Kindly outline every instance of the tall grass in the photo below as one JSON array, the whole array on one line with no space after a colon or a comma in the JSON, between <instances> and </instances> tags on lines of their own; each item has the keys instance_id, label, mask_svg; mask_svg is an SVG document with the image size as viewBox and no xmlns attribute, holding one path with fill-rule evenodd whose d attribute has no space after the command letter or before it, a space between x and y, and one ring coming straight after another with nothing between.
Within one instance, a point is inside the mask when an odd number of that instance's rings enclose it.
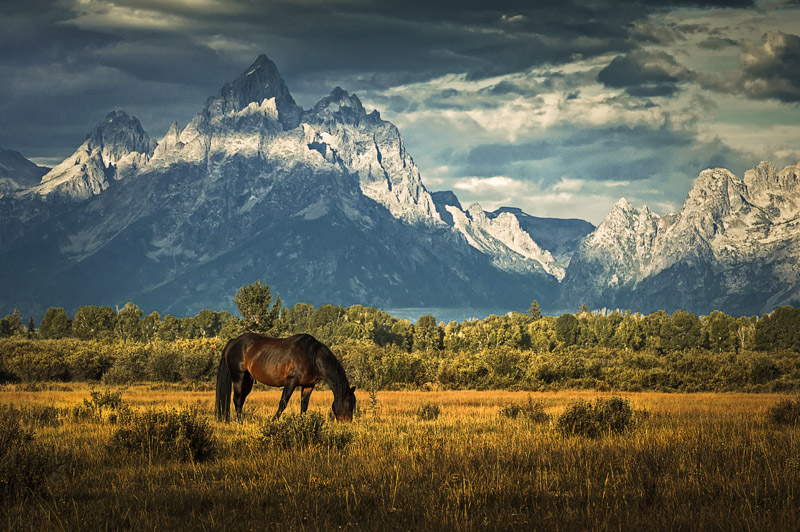
<instances>
[{"instance_id":1,"label":"tall grass","mask_svg":"<svg viewBox=\"0 0 800 532\"><path fill-rule=\"evenodd\" d=\"M122 390L123 399L136 411L198 408L213 430L216 453L205 461L142 460L139 456L116 452L108 444L120 426L105 422L84 423L65 415L62 423L33 429L37 440L72 454L73 462L48 480L47 489L30 498L0 500L0 528L15 530L185 529L260 530L407 530L412 529L507 530L798 530L800 524L800 434L795 426L771 422L768 409L779 402L779 396L644 394L625 395L635 410L651 412L621 433L609 431L592 438L562 434L555 422L530 423L521 416L515 418L497 415L504 404L524 404L529 394L502 392L377 392L382 415L362 417L350 427L333 426L321 416L293 417L299 401L292 401L283 422L297 433L290 438L264 439L265 427L272 436L279 427L268 424L279 398L276 391L257 389L245 404L246 422L222 424L212 421L212 393L169 390L156 392L140 386ZM87 388L70 391L28 392L0 391L0 401L37 405L43 402L65 408L89 395ZM604 393L561 393L531 394L539 409L556 421L575 398L593 402ZM330 428L347 432L347 445L327 445L321 435ZM327 412L331 392L314 392L310 412ZM416 413L426 403L440 406L436 420L421 420ZM291 444L299 433L320 436L313 444Z\"/></svg>"}]
</instances>

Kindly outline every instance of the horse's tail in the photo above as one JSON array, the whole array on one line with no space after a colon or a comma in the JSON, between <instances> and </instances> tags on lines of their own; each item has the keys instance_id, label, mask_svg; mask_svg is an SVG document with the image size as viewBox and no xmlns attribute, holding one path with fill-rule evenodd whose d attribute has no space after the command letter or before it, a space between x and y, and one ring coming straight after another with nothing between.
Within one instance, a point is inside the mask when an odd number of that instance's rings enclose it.
<instances>
[{"instance_id":1,"label":"horse's tail","mask_svg":"<svg viewBox=\"0 0 800 532\"><path fill-rule=\"evenodd\" d=\"M218 421L230 422L230 409L232 386L232 380L229 368L227 363L226 354L231 344L234 340L229 340L223 349L218 368L216 391L216 399L215 403L216 417Z\"/></svg>"}]
</instances>

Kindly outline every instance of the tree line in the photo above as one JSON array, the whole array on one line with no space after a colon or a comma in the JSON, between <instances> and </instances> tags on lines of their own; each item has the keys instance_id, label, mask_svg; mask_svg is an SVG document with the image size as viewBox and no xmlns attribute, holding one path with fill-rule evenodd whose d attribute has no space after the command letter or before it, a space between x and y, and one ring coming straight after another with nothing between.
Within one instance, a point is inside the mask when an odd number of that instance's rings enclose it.
<instances>
[{"instance_id":1,"label":"tree line","mask_svg":"<svg viewBox=\"0 0 800 532\"><path fill-rule=\"evenodd\" d=\"M0 337L26 337L30 339L76 338L82 340L113 340L144 342L220 337L226 340L248 331L277 336L308 332L329 345L352 340L371 342L378 346L394 346L406 351L435 352L477 351L500 346L544 352L573 347L588 348L617 348L636 351L645 350L661 354L690 349L703 349L720 352L789 350L800 353L800 308L784 306L762 316L734 317L717 310L704 317L680 310L671 314L661 311L646 315L625 311L590 311L585 308L556 317L543 316L535 300L527 313L513 312L503 315L448 323L438 322L433 315L424 315L414 322L396 318L376 308L357 305L346 307L327 304L317 307L302 302L284 309L279 297L274 297L268 285L258 281L240 288L234 300L241 316L206 309L191 317L162 316L155 311L147 315L135 304L130 302L116 310L109 306L81 306L71 318L63 308L48 308L37 329L33 317L25 327L17 310L0 320Z\"/></svg>"},{"instance_id":2,"label":"tree line","mask_svg":"<svg viewBox=\"0 0 800 532\"><path fill-rule=\"evenodd\" d=\"M0 337L15 341L0 344L6 375L19 376L27 351L38 351L39 357L61 356L64 362L49 374L59 380L102 378L109 380L187 380L211 378L218 353L225 341L247 331L279 336L307 332L334 348L360 386L377 387L433 385L447 387L520 387L530 389L569 387L688 389L795 389L800 383L800 309L785 305L763 316L735 317L716 311L702 317L680 310L671 314L661 311L646 315L625 311L591 311L585 307L557 317L543 316L535 300L527 313L513 312L503 315L448 323L438 322L433 315L424 315L412 323L371 307L298 304L286 308L265 283L258 281L239 288L234 299L240 315L206 309L191 317L160 316L156 311L146 315L132 302L117 310L104 306L81 306L71 318L63 308L48 308L37 329L32 318L25 327L17 311L0 320ZM83 352L86 345L109 356L82 361L74 352Z\"/></svg>"}]
</instances>

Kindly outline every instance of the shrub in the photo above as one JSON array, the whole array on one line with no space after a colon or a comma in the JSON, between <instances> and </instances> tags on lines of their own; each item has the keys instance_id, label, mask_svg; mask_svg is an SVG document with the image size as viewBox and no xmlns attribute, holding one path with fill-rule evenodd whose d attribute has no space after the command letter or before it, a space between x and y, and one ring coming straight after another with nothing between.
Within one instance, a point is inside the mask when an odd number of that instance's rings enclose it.
<instances>
[{"instance_id":1,"label":"shrub","mask_svg":"<svg viewBox=\"0 0 800 532\"><path fill-rule=\"evenodd\" d=\"M116 356L113 365L103 376L102 381L106 384L127 384L138 381L144 381L148 376L147 370L149 359L148 347L144 345L140 345L131 343L120 343L116 345Z\"/></svg>"},{"instance_id":2,"label":"shrub","mask_svg":"<svg viewBox=\"0 0 800 532\"><path fill-rule=\"evenodd\" d=\"M53 341L54 345L59 345L61 349L65 351L65 355L71 379L84 381L95 380L100 380L103 376L112 366L114 362L114 354L113 344L94 341L82 341L71 339L67 340Z\"/></svg>"},{"instance_id":3,"label":"shrub","mask_svg":"<svg viewBox=\"0 0 800 532\"><path fill-rule=\"evenodd\" d=\"M178 371L183 380L194 381L211 378L216 373L217 365L222 347L221 342L216 339L199 339L197 340L188 340L174 343L174 349L178 349Z\"/></svg>"},{"instance_id":4,"label":"shrub","mask_svg":"<svg viewBox=\"0 0 800 532\"><path fill-rule=\"evenodd\" d=\"M48 479L61 465L61 460L52 450L46 449L36 442L32 431L24 427L22 413L11 405L0 407L0 494L4 497L16 497L38 492L45 486Z\"/></svg>"},{"instance_id":5,"label":"shrub","mask_svg":"<svg viewBox=\"0 0 800 532\"><path fill-rule=\"evenodd\" d=\"M153 381L174 382L180 380L180 375L178 371L179 362L178 357L172 348L172 344L159 342L150 345L148 362L149 376Z\"/></svg>"},{"instance_id":6,"label":"shrub","mask_svg":"<svg viewBox=\"0 0 800 532\"><path fill-rule=\"evenodd\" d=\"M434 420L438 418L440 414L440 405L437 403L428 402L421 405L416 411L417 417L423 420Z\"/></svg>"},{"instance_id":7,"label":"shrub","mask_svg":"<svg viewBox=\"0 0 800 532\"><path fill-rule=\"evenodd\" d=\"M793 425L800 424L800 398L796 399L797 400L785 399L781 400L770 408L767 413L769 420L777 424L788 424Z\"/></svg>"},{"instance_id":8,"label":"shrub","mask_svg":"<svg viewBox=\"0 0 800 532\"><path fill-rule=\"evenodd\" d=\"M560 431L567 434L575 434L590 437L597 437L605 433L613 432L620 433L632 425L634 412L628 399L616 397L605 399L599 398L592 402L581 399L572 400L564 412L557 418L557 426Z\"/></svg>"},{"instance_id":9,"label":"shrub","mask_svg":"<svg viewBox=\"0 0 800 532\"><path fill-rule=\"evenodd\" d=\"M526 404L511 403L501 408L500 415L511 419L522 418L535 423L544 423L550 421L550 415L544 411L544 404L542 400L533 401L530 395Z\"/></svg>"},{"instance_id":10,"label":"shrub","mask_svg":"<svg viewBox=\"0 0 800 532\"><path fill-rule=\"evenodd\" d=\"M112 437L110 444L111 449L134 454L144 454L154 458L201 461L212 456L215 448L213 437L213 430L207 418L201 417L195 408L180 410L148 410L142 413L132 415L125 425L119 428Z\"/></svg>"},{"instance_id":11,"label":"shrub","mask_svg":"<svg viewBox=\"0 0 800 532\"><path fill-rule=\"evenodd\" d=\"M32 340L20 339L11 339L3 343L3 355L5 371L25 382L42 381L63 381L69 379L69 370L64 352L58 348L58 344L50 341L41 342Z\"/></svg>"},{"instance_id":12,"label":"shrub","mask_svg":"<svg viewBox=\"0 0 800 532\"><path fill-rule=\"evenodd\" d=\"M288 415L278 420L270 420L262 427L260 439L263 444L283 448L300 448L315 445L338 449L342 449L351 441L353 436L351 431L345 427L334 426L326 422L322 414L313 411L313 413Z\"/></svg>"},{"instance_id":13,"label":"shrub","mask_svg":"<svg viewBox=\"0 0 800 532\"><path fill-rule=\"evenodd\" d=\"M121 419L124 420L131 416L131 410L128 404L124 402L121 396L121 392L113 392L108 390L103 392L94 391L90 392L90 398L86 399L72 407L71 413L74 420L97 422L101 422L105 420L114 423ZM108 414L104 419L104 409Z\"/></svg>"}]
</instances>

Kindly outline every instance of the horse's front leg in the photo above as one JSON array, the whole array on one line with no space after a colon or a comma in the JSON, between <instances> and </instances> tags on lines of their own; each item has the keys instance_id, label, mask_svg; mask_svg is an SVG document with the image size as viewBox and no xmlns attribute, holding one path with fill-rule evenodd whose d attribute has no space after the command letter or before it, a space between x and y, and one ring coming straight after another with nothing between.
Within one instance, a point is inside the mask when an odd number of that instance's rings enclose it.
<instances>
[{"instance_id":1,"label":"horse's front leg","mask_svg":"<svg viewBox=\"0 0 800 532\"><path fill-rule=\"evenodd\" d=\"M313 385L308 387L303 387L301 394L301 413L305 413L308 407L310 396L313 390Z\"/></svg>"},{"instance_id":2,"label":"horse's front leg","mask_svg":"<svg viewBox=\"0 0 800 532\"><path fill-rule=\"evenodd\" d=\"M297 385L297 382L291 381L284 386L281 399L279 403L278 409L273 419L278 419L286 407L291 396L293 392Z\"/></svg>"}]
</instances>

